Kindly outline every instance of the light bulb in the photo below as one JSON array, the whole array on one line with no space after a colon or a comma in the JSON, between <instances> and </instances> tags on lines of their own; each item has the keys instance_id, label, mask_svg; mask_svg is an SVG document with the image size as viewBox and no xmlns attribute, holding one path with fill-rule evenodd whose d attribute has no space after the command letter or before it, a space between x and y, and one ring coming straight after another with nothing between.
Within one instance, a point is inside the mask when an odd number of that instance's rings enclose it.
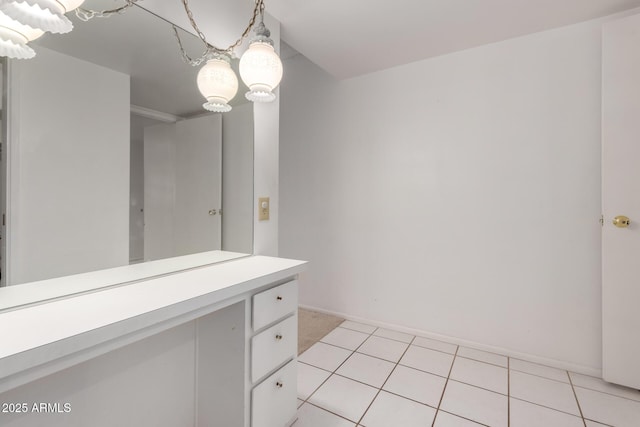
<instances>
[{"instance_id":1,"label":"light bulb","mask_svg":"<svg viewBox=\"0 0 640 427\"><path fill-rule=\"evenodd\" d=\"M220 55L208 60L200 70L197 77L197 85L200 92L208 101L202 105L206 110L217 112L228 112L233 108L227 104L236 96L238 88L238 79L230 66L229 59L222 55Z\"/></svg>"}]
</instances>

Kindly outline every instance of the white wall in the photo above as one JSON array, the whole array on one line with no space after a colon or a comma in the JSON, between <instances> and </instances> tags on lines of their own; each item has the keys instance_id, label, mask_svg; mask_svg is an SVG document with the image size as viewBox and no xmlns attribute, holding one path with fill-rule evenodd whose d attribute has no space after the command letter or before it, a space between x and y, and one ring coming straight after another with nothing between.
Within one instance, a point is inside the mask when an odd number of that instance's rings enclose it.
<instances>
[{"instance_id":1,"label":"white wall","mask_svg":"<svg viewBox=\"0 0 640 427\"><path fill-rule=\"evenodd\" d=\"M12 93L10 101L10 206L8 222L10 230L9 253L9 285L129 264L129 76L71 57L38 47L36 57L28 61L12 61L10 86Z\"/></svg>"},{"instance_id":2,"label":"white wall","mask_svg":"<svg viewBox=\"0 0 640 427\"><path fill-rule=\"evenodd\" d=\"M279 252L278 240L279 236L279 179L280 109L280 88L275 91L277 96L276 100L270 103L254 103L254 225L253 230L254 236L254 254L277 256ZM280 22L265 13L265 24L270 30L276 52L280 52ZM259 197L270 197L270 219L266 221L258 221L258 201ZM284 79L288 78L285 71Z\"/></svg>"},{"instance_id":3,"label":"white wall","mask_svg":"<svg viewBox=\"0 0 640 427\"><path fill-rule=\"evenodd\" d=\"M134 114L130 114L130 132L131 136L130 157L130 198L129 235L130 241L129 248L129 257L131 262L138 262L144 260L144 127L159 123L158 121Z\"/></svg>"},{"instance_id":4,"label":"white wall","mask_svg":"<svg viewBox=\"0 0 640 427\"><path fill-rule=\"evenodd\" d=\"M278 256L279 190L279 129L280 101L277 89L278 98L274 102L262 104L254 103L254 194L253 225L253 254ZM216 0L197 0L192 2L194 13L200 16L199 25L203 32L219 46L227 46L235 42L239 28L244 28L252 11L253 2L232 2ZM167 2L163 0L146 0L145 8L175 23L188 31L193 32L181 5L177 2ZM280 22L268 14L268 8L264 16L265 23L270 31L276 52L280 52ZM258 197L270 197L270 221L257 221ZM249 43L245 40L235 52L240 56ZM235 96L245 96L241 92Z\"/></svg>"},{"instance_id":5,"label":"white wall","mask_svg":"<svg viewBox=\"0 0 640 427\"><path fill-rule=\"evenodd\" d=\"M233 107L232 111L222 114L222 165L222 205L223 209L222 224L222 250L244 253L253 253L253 149L254 145L253 122L253 103L246 103Z\"/></svg>"},{"instance_id":6,"label":"white wall","mask_svg":"<svg viewBox=\"0 0 640 427\"><path fill-rule=\"evenodd\" d=\"M311 260L308 272L301 277L300 300L304 305L443 336L594 373L601 367L600 224L600 103L601 23L591 22L493 44L419 62L344 81L337 82L300 55L285 62L286 77L282 86L280 181L281 200L280 256Z\"/></svg>"}]
</instances>

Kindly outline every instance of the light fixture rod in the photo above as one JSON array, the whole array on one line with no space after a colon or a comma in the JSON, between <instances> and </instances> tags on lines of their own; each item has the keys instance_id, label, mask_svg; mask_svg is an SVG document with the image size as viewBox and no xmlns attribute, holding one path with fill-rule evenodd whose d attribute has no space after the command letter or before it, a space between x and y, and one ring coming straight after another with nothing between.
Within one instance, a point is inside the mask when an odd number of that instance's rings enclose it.
<instances>
[{"instance_id":1,"label":"light fixture rod","mask_svg":"<svg viewBox=\"0 0 640 427\"><path fill-rule=\"evenodd\" d=\"M125 0L125 4L117 8L106 10L98 11L89 9L79 8L75 9L76 16L81 20L86 22L94 18L106 18L110 17L115 14L120 14L133 6L138 0Z\"/></svg>"},{"instance_id":2,"label":"light fixture rod","mask_svg":"<svg viewBox=\"0 0 640 427\"><path fill-rule=\"evenodd\" d=\"M208 49L207 54L212 52L225 53L230 54L233 50L241 45L243 41L249 34L256 22L258 15L263 16L265 6L264 5L264 0L257 0L251 17L247 26L239 38L231 45L224 49L214 46L207 41L205 36L196 23L188 3L189 0L182 0L184 8L191 25L198 36Z\"/></svg>"}]
</instances>

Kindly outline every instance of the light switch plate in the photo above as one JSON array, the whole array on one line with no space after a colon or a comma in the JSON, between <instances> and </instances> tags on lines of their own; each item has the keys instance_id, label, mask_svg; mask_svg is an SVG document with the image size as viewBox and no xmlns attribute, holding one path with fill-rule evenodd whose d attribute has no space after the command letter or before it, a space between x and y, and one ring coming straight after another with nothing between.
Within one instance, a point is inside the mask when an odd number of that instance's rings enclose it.
<instances>
[{"instance_id":1,"label":"light switch plate","mask_svg":"<svg viewBox=\"0 0 640 427\"><path fill-rule=\"evenodd\" d=\"M258 218L260 221L269 220L270 204L269 197L261 197L259 198L258 209Z\"/></svg>"}]
</instances>

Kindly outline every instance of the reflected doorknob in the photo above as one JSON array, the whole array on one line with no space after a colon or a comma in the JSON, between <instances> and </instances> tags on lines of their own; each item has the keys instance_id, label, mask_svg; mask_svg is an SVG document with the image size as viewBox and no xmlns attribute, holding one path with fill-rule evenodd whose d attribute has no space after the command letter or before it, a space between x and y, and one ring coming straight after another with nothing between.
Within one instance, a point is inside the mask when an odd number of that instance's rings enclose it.
<instances>
[{"instance_id":1,"label":"reflected doorknob","mask_svg":"<svg viewBox=\"0 0 640 427\"><path fill-rule=\"evenodd\" d=\"M616 227L621 228L625 228L629 227L630 223L630 219L628 217L620 215L615 217L612 222Z\"/></svg>"}]
</instances>

